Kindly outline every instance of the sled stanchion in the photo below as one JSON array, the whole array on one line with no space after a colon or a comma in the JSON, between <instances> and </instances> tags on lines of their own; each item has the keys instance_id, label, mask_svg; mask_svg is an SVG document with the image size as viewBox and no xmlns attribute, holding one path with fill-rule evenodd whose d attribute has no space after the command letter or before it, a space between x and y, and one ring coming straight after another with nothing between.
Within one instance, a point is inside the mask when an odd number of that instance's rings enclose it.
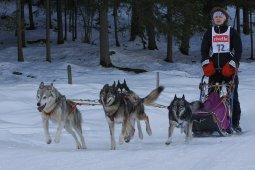
<instances>
[{"instance_id":1,"label":"sled stanchion","mask_svg":"<svg viewBox=\"0 0 255 170\"><path fill-rule=\"evenodd\" d=\"M156 77L156 86L158 89L159 85L159 72L157 72Z\"/></svg>"},{"instance_id":2,"label":"sled stanchion","mask_svg":"<svg viewBox=\"0 0 255 170\"><path fill-rule=\"evenodd\" d=\"M69 65L67 66L68 80L68 84L72 84L72 76L71 65Z\"/></svg>"}]
</instances>

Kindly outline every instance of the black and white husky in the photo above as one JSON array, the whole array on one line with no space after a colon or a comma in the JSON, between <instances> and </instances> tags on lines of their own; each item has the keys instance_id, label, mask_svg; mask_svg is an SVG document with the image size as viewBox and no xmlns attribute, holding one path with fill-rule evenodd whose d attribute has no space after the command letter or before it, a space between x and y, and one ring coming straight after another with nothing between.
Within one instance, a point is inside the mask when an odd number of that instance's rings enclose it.
<instances>
[{"instance_id":1,"label":"black and white husky","mask_svg":"<svg viewBox=\"0 0 255 170\"><path fill-rule=\"evenodd\" d=\"M86 147L84 139L82 132L82 116L75 103L71 101L66 99L65 96L61 95L59 91L52 85L54 84L49 85L45 85L42 81L38 88L37 95L37 101L38 111L41 112L42 121L43 123L43 127L46 139L46 143L49 144L52 142L49 132L49 119L50 119L58 125L55 137L55 142L58 143L60 142L60 138L61 134L63 128L72 135L76 142L76 145L77 149L86 149ZM80 140L81 141L78 140L77 135L79 136Z\"/></svg>"},{"instance_id":2,"label":"black and white husky","mask_svg":"<svg viewBox=\"0 0 255 170\"><path fill-rule=\"evenodd\" d=\"M192 113L197 110L197 109L202 107L202 103L199 101L195 101L191 103L190 103L186 100L184 94L181 98L177 98L176 94L174 98L168 107L169 113L169 121L168 138L165 144L168 145L172 142L172 138L173 132L175 127L180 128L181 128L181 133L183 133L184 132L186 136L185 141L185 142L189 142L192 138L192 127L193 123L192 118Z\"/></svg>"}]
</instances>

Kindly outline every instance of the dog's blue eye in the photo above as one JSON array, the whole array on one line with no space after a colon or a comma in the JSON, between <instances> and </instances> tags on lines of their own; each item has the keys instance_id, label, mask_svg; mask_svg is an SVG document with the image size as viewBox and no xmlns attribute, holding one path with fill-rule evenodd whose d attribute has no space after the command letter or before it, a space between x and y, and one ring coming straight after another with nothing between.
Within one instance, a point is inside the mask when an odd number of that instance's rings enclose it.
<instances>
[{"instance_id":1,"label":"dog's blue eye","mask_svg":"<svg viewBox=\"0 0 255 170\"><path fill-rule=\"evenodd\" d=\"M46 96L44 96L43 99L46 99Z\"/></svg>"}]
</instances>

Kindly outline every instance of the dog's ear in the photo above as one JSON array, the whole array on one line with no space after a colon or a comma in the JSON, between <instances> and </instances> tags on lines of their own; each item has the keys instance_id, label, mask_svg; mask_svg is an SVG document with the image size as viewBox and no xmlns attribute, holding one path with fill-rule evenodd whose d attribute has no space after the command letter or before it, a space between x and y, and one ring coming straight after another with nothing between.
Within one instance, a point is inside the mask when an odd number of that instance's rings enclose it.
<instances>
[{"instance_id":1,"label":"dog's ear","mask_svg":"<svg viewBox=\"0 0 255 170\"><path fill-rule=\"evenodd\" d=\"M112 87L114 87L115 89L116 85L116 82L114 80L114 84L113 82Z\"/></svg>"},{"instance_id":2,"label":"dog's ear","mask_svg":"<svg viewBox=\"0 0 255 170\"><path fill-rule=\"evenodd\" d=\"M183 93L182 99L185 100L185 97Z\"/></svg>"},{"instance_id":3,"label":"dog's ear","mask_svg":"<svg viewBox=\"0 0 255 170\"><path fill-rule=\"evenodd\" d=\"M52 85L49 85L47 89L50 91L54 90L53 89L53 83L50 84Z\"/></svg>"},{"instance_id":4,"label":"dog's ear","mask_svg":"<svg viewBox=\"0 0 255 170\"><path fill-rule=\"evenodd\" d=\"M121 83L120 85L119 79L116 87L117 89L120 88L121 88Z\"/></svg>"},{"instance_id":5,"label":"dog's ear","mask_svg":"<svg viewBox=\"0 0 255 170\"><path fill-rule=\"evenodd\" d=\"M39 86L39 87L41 90L44 86L44 82L41 82Z\"/></svg>"},{"instance_id":6,"label":"dog's ear","mask_svg":"<svg viewBox=\"0 0 255 170\"><path fill-rule=\"evenodd\" d=\"M177 97L175 93L174 99L178 98Z\"/></svg>"},{"instance_id":7,"label":"dog's ear","mask_svg":"<svg viewBox=\"0 0 255 170\"><path fill-rule=\"evenodd\" d=\"M126 83L125 78L124 80L124 84L123 82L125 90L129 92L130 90Z\"/></svg>"}]
</instances>

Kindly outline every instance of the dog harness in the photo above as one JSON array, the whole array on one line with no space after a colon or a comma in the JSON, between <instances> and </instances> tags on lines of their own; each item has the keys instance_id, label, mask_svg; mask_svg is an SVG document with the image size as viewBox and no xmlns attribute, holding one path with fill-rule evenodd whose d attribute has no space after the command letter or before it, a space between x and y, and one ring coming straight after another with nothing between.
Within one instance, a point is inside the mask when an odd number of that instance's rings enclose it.
<instances>
[{"instance_id":1,"label":"dog harness","mask_svg":"<svg viewBox=\"0 0 255 170\"><path fill-rule=\"evenodd\" d=\"M109 117L111 121L115 121L114 120L115 113L118 111L114 111L116 112L110 113L108 114L108 118Z\"/></svg>"},{"instance_id":2,"label":"dog harness","mask_svg":"<svg viewBox=\"0 0 255 170\"><path fill-rule=\"evenodd\" d=\"M60 97L59 96L56 100L55 104L56 104L54 108L49 112L42 111L45 112L43 113L49 116L51 116L51 115L55 110L57 106L57 105L60 101Z\"/></svg>"},{"instance_id":3,"label":"dog harness","mask_svg":"<svg viewBox=\"0 0 255 170\"><path fill-rule=\"evenodd\" d=\"M49 112L42 111L45 112L43 113L49 116L51 116L51 115L55 110L57 106L60 101L60 97L59 96L56 100L55 104L56 104L54 108ZM77 108L78 103L70 102L72 101L68 100L67 101L71 106L71 112L70 110L69 114L75 111Z\"/></svg>"}]
</instances>

